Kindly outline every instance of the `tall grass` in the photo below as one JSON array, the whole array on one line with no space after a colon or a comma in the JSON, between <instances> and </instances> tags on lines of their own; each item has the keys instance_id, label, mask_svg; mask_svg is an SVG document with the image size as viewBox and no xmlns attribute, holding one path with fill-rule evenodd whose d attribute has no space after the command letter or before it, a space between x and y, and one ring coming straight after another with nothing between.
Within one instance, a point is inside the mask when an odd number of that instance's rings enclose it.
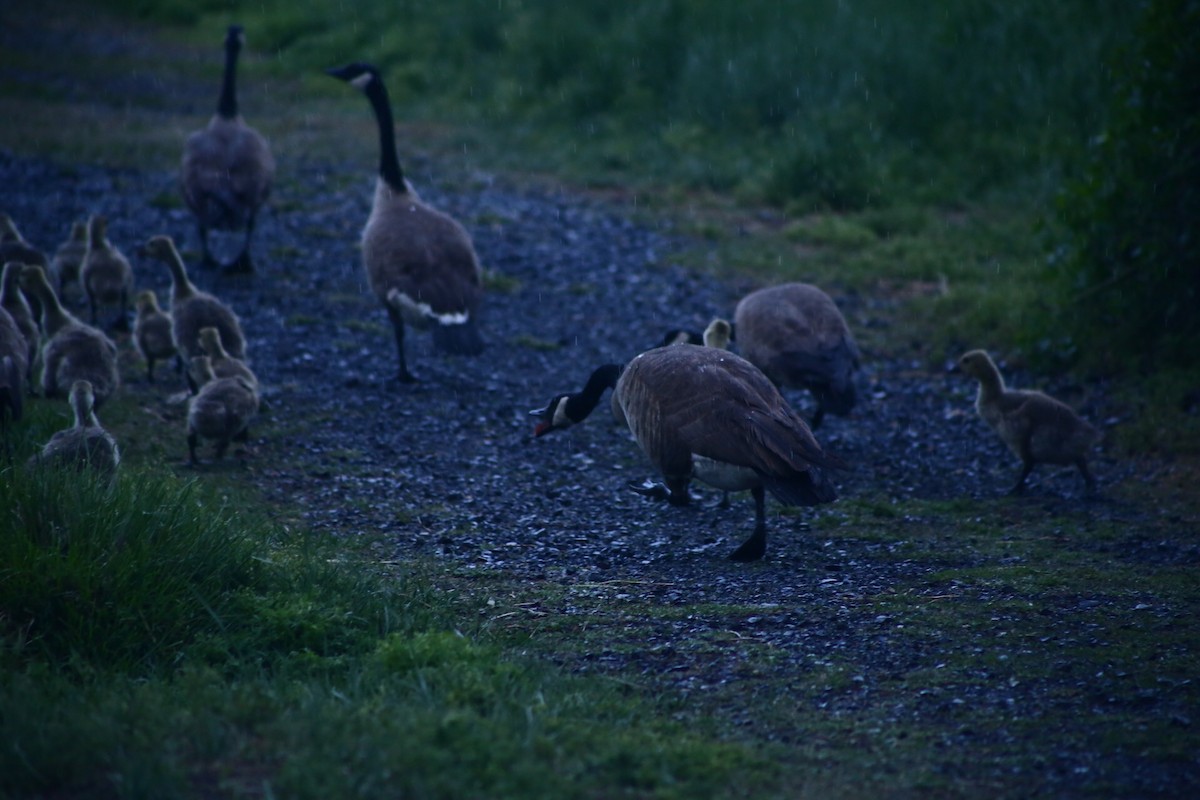
<instances>
[{"instance_id":1,"label":"tall grass","mask_svg":"<svg viewBox=\"0 0 1200 800\"><path fill-rule=\"evenodd\" d=\"M174 0L106 0L109 6L210 31L233 20L246 24L252 48L274 55L275 69L320 83L319 68L359 58L381 65L402 119L420 115L489 123L494 136L543 151L550 160L567 149L599 167L717 189L737 189L761 200L810 208L852 209L920 198L953 201L1044 175L1063 152L1095 131L1107 87L1097 59L1128 28L1135 5L1114 0L1099 3L972 0L934 7L911 0L821 0L727 3L710 0L650 0L641 3L462 0L433 4L314 0L187 4Z\"/></svg>"}]
</instances>

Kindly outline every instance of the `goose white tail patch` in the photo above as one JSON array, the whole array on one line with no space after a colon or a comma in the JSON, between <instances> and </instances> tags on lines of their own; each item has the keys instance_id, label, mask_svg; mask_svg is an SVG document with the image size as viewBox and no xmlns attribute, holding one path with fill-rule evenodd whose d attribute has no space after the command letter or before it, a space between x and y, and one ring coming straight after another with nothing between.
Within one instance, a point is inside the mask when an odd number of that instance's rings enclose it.
<instances>
[{"instance_id":1,"label":"goose white tail patch","mask_svg":"<svg viewBox=\"0 0 1200 800\"><path fill-rule=\"evenodd\" d=\"M429 304L414 300L404 293L397 289L391 289L386 296L389 304L401 311L412 324L424 325L432 321L442 325L466 324L470 318L469 312L451 312L440 314L436 313Z\"/></svg>"}]
</instances>

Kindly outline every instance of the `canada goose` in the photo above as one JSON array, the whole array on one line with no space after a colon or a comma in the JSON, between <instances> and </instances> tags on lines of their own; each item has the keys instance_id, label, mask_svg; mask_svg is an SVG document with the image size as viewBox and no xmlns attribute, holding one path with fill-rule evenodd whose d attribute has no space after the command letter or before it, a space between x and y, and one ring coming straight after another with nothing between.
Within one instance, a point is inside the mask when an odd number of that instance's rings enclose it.
<instances>
[{"instance_id":1,"label":"canada goose","mask_svg":"<svg viewBox=\"0 0 1200 800\"><path fill-rule=\"evenodd\" d=\"M154 383L154 368L156 360L167 359L177 354L172 329L172 318L160 308L156 294L151 290L142 290L136 297L137 315L134 328L134 343L147 364L147 378L149 383Z\"/></svg>"},{"instance_id":2,"label":"canada goose","mask_svg":"<svg viewBox=\"0 0 1200 800\"><path fill-rule=\"evenodd\" d=\"M82 263L87 251L88 231L86 223L78 220L73 222L69 238L58 247L51 261L50 274L57 286L57 291L60 298L64 297L65 289L68 283L79 282Z\"/></svg>"},{"instance_id":3,"label":"canada goose","mask_svg":"<svg viewBox=\"0 0 1200 800\"><path fill-rule=\"evenodd\" d=\"M107 218L101 215L94 215L89 219L87 249L80 270L80 278L89 302L91 325L97 325L97 305L120 305L120 314L114 327L118 330L128 330L128 320L127 315L129 296L133 288L133 272L127 259L107 238Z\"/></svg>"},{"instance_id":4,"label":"canada goose","mask_svg":"<svg viewBox=\"0 0 1200 800\"><path fill-rule=\"evenodd\" d=\"M405 323L419 329L432 328L434 345L444 352L471 355L480 353L484 346L477 327L476 315L482 296L481 269L470 237L458 222L425 204L403 174L396 151L392 114L386 89L376 67L361 62L327 70L328 74L351 84L365 93L373 109L378 126L380 142L380 165L372 211L362 234L363 261L371 288L386 310L394 330L398 359L398 380L405 382L416 380L407 367L404 346Z\"/></svg>"},{"instance_id":5,"label":"canada goose","mask_svg":"<svg viewBox=\"0 0 1200 800\"><path fill-rule=\"evenodd\" d=\"M197 394L188 401L187 435L190 463L196 466L199 462L196 451L200 438L215 441L215 459L222 458L231 441L243 434L258 410L259 400L255 387L242 377L218 378L213 373L211 363L207 356L198 356L191 359L191 369L199 386Z\"/></svg>"},{"instance_id":6,"label":"canada goose","mask_svg":"<svg viewBox=\"0 0 1200 800\"><path fill-rule=\"evenodd\" d=\"M817 409L811 422L813 430L819 427L826 413L845 415L851 411L857 399L853 376L860 362L860 352L842 315L831 298L817 287L801 283L789 283L758 290L744 297L736 306L734 322L738 344L743 356L762 370L777 386L809 389L817 401Z\"/></svg>"},{"instance_id":7,"label":"canada goose","mask_svg":"<svg viewBox=\"0 0 1200 800\"><path fill-rule=\"evenodd\" d=\"M27 380L31 378L40 342L40 328L21 286L21 278L24 268L21 263L10 261L4 265L0 285L0 305L10 316L24 340L26 348L25 367L25 376Z\"/></svg>"},{"instance_id":8,"label":"canada goose","mask_svg":"<svg viewBox=\"0 0 1200 800\"><path fill-rule=\"evenodd\" d=\"M975 409L1023 464L1022 471L1009 494L1018 494L1023 491L1027 479L1036 463L1075 465L1083 475L1089 495L1096 491L1096 480L1087 467L1087 450L1101 438L1101 434L1091 425L1078 417L1069 406L1039 391L1008 389L1000 372L988 354L982 350L971 350L960 357L959 364L964 373L978 381L979 386Z\"/></svg>"},{"instance_id":9,"label":"canada goose","mask_svg":"<svg viewBox=\"0 0 1200 800\"><path fill-rule=\"evenodd\" d=\"M257 377L245 362L230 355L225 349L222 343L219 330L214 327L205 327L200 330L199 335L200 346L205 355L209 356L212 373L217 378L231 378L241 377L257 391L258 383Z\"/></svg>"},{"instance_id":10,"label":"canada goose","mask_svg":"<svg viewBox=\"0 0 1200 800\"><path fill-rule=\"evenodd\" d=\"M216 266L209 248L208 235L210 229L229 230L245 229L245 238L239 255L224 267L227 272L253 273L250 244L258 212L269 196L275 171L275 163L267 141L258 131L247 125L239 113L236 89L236 67L239 52L244 42L243 28L233 24L228 30L225 42L225 62L222 86L217 111L205 128L192 133L186 140L181 169L181 182L184 198L197 220L205 266Z\"/></svg>"},{"instance_id":11,"label":"canada goose","mask_svg":"<svg viewBox=\"0 0 1200 800\"><path fill-rule=\"evenodd\" d=\"M673 506L689 503L688 484L692 477L725 491L751 490L755 501L756 522L753 534L729 557L737 561L751 561L763 557L766 541L764 488L782 502L794 505L812 505L831 502L838 496L822 469L846 467L840 458L823 450L806 425L756 367L732 353L701 346L682 344L653 349L636 357L624 368L611 363L594 370L582 392L556 395L545 408L529 412L541 419L534 431L537 437L582 421L595 409L605 388L613 388L612 409L618 420L627 424L640 446L663 476L667 486L639 490L651 496L665 496Z\"/></svg>"},{"instance_id":12,"label":"canada goose","mask_svg":"<svg viewBox=\"0 0 1200 800\"><path fill-rule=\"evenodd\" d=\"M43 269L38 266L26 266L22 272L22 286L39 299L42 309L43 344L41 349L42 387L46 397L54 397L78 380L87 380L90 384L96 409L100 407L119 387L119 377L116 346L103 332L79 320L62 307Z\"/></svg>"},{"instance_id":13,"label":"canada goose","mask_svg":"<svg viewBox=\"0 0 1200 800\"><path fill-rule=\"evenodd\" d=\"M10 314L0 306L0 431L5 429L9 416L15 422L21 419L23 410L24 390L27 375L29 352L26 340Z\"/></svg>"},{"instance_id":14,"label":"canada goose","mask_svg":"<svg viewBox=\"0 0 1200 800\"><path fill-rule=\"evenodd\" d=\"M71 385L69 399L74 415L74 425L54 434L41 451L30 459L30 466L43 465L62 468L91 469L100 474L114 477L120 461L119 449L115 440L100 424L94 412L96 406L92 385L86 380L76 380Z\"/></svg>"},{"instance_id":15,"label":"canada goose","mask_svg":"<svg viewBox=\"0 0 1200 800\"><path fill-rule=\"evenodd\" d=\"M229 307L212 295L197 288L189 279L183 262L171 238L162 235L153 237L141 248L144 255L158 259L167 265L171 272L172 286L170 309L172 320L174 341L182 358L189 359L203 354L199 344L199 332L202 327L212 326L219 329L224 347L235 357L241 359L245 358L245 339L237 316Z\"/></svg>"}]
</instances>

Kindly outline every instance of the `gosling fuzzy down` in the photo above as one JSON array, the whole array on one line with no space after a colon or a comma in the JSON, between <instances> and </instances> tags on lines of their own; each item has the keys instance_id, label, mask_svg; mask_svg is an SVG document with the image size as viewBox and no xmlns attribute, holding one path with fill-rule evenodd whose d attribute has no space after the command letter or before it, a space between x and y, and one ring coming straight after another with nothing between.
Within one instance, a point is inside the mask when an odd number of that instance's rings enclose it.
<instances>
[{"instance_id":1,"label":"gosling fuzzy down","mask_svg":"<svg viewBox=\"0 0 1200 800\"><path fill-rule=\"evenodd\" d=\"M729 557L739 562L762 558L766 547L765 490L789 505L813 505L834 501L838 493L823 471L847 466L838 457L822 449L805 423L757 368L737 355L710 347L679 343L644 352L623 367L611 363L595 369L582 392L556 395L545 408L529 412L540 419L534 431L537 436L581 422L594 410L605 389L613 388L611 407L616 418L628 426L641 448L665 479L665 486L635 487L642 494L666 499L673 505L689 504L688 484L693 478L725 491L750 490L755 502L755 531Z\"/></svg>"},{"instance_id":2,"label":"gosling fuzzy down","mask_svg":"<svg viewBox=\"0 0 1200 800\"><path fill-rule=\"evenodd\" d=\"M97 325L97 308L102 305L119 306L119 315L114 326L116 330L126 331L129 327L127 315L130 295L133 291L134 281L132 269L127 259L107 238L107 218L101 215L94 215L89 220L87 228L87 248L80 269L80 279L88 300L90 312L90 324Z\"/></svg>"},{"instance_id":3,"label":"gosling fuzzy down","mask_svg":"<svg viewBox=\"0 0 1200 800\"><path fill-rule=\"evenodd\" d=\"M22 418L25 386L27 377L29 352L25 338L8 312L0 306L0 431L5 430L9 419L15 422Z\"/></svg>"},{"instance_id":4,"label":"gosling fuzzy down","mask_svg":"<svg viewBox=\"0 0 1200 800\"><path fill-rule=\"evenodd\" d=\"M984 350L971 350L959 358L959 365L964 373L978 381L979 387L975 405L978 413L1022 462L1022 470L1009 494L1018 494L1024 490L1027 478L1037 463L1076 466L1083 477L1089 494L1096 493L1097 483L1087 464L1087 453L1101 438L1100 432L1081 418L1067 405L1039 391L1009 389L994 362Z\"/></svg>"},{"instance_id":5,"label":"gosling fuzzy down","mask_svg":"<svg viewBox=\"0 0 1200 800\"><path fill-rule=\"evenodd\" d=\"M38 266L26 266L22 271L22 287L38 298L40 304L43 339L40 358L42 369L42 388L46 397L54 397L81 380L90 383L95 407L99 407L118 390L120 384L116 345L100 330L80 321L62 307L44 270Z\"/></svg>"},{"instance_id":6,"label":"gosling fuzzy down","mask_svg":"<svg viewBox=\"0 0 1200 800\"><path fill-rule=\"evenodd\" d=\"M741 355L759 367L776 386L806 389L812 393L817 402L817 409L810 423L813 429L819 428L827 412L842 416L850 413L857 401L854 374L861 361L860 351L841 313L832 299L821 289L805 283L790 283L757 290L743 298L736 306L734 324Z\"/></svg>"},{"instance_id":7,"label":"gosling fuzzy down","mask_svg":"<svg viewBox=\"0 0 1200 800\"><path fill-rule=\"evenodd\" d=\"M470 236L457 221L425 204L404 176L397 155L391 108L382 78L374 66L360 62L326 71L364 92L374 110L380 141L380 164L372 210L362 234L363 263L372 290L384 307L392 324L397 351L399 381L408 382L416 380L407 367L404 342L406 324L418 329L431 329L435 347L444 352L468 355L478 354L484 347L477 325L477 314L483 293L481 269Z\"/></svg>"},{"instance_id":8,"label":"gosling fuzzy down","mask_svg":"<svg viewBox=\"0 0 1200 800\"><path fill-rule=\"evenodd\" d=\"M200 346L204 353L209 359L212 373L215 378L242 378L257 391L258 387L258 380L256 375L244 361L236 358L229 354L224 347L218 329L214 327L205 327L200 330L199 335Z\"/></svg>"},{"instance_id":9,"label":"gosling fuzzy down","mask_svg":"<svg viewBox=\"0 0 1200 800\"><path fill-rule=\"evenodd\" d=\"M188 360L204 354L198 341L201 328L212 326L219 330L223 344L230 354L239 359L245 359L245 338L238 318L231 308L214 296L197 288L190 280L182 259L170 236L153 236L142 248L143 255L157 259L167 265L171 273L172 285L170 308L174 341L181 357Z\"/></svg>"},{"instance_id":10,"label":"gosling fuzzy down","mask_svg":"<svg viewBox=\"0 0 1200 800\"><path fill-rule=\"evenodd\" d=\"M89 469L103 476L115 477L120 461L119 448L115 440L100 424L94 412L96 404L92 385L87 380L77 380L71 386L69 397L74 416L74 425L54 434L41 451L30 459L29 465L81 470Z\"/></svg>"},{"instance_id":11,"label":"gosling fuzzy down","mask_svg":"<svg viewBox=\"0 0 1200 800\"><path fill-rule=\"evenodd\" d=\"M4 265L0 283L0 307L5 310L20 333L25 343L26 355L23 361L26 381L31 380L40 344L40 331L39 322L35 317L21 286L21 282L24 266L17 262L10 261Z\"/></svg>"},{"instance_id":12,"label":"gosling fuzzy down","mask_svg":"<svg viewBox=\"0 0 1200 800\"><path fill-rule=\"evenodd\" d=\"M65 297L65 291L68 284L79 283L82 264L87 252L88 242L88 229L85 221L73 221L69 237L57 249L50 263L50 275L55 285L60 298Z\"/></svg>"},{"instance_id":13,"label":"gosling fuzzy down","mask_svg":"<svg viewBox=\"0 0 1200 800\"><path fill-rule=\"evenodd\" d=\"M251 273L254 269L250 247L258 213L269 197L275 173L275 164L268 142L258 131L246 124L239 112L236 88L237 59L244 42L242 26L229 26L225 42L225 66L217 111L205 128L191 134L186 141L181 166L181 184L183 195L197 222L205 266L215 266L208 240L209 230L245 230L245 237L239 254L223 268L226 272Z\"/></svg>"},{"instance_id":14,"label":"gosling fuzzy down","mask_svg":"<svg viewBox=\"0 0 1200 800\"><path fill-rule=\"evenodd\" d=\"M211 363L207 356L199 356L192 359L190 369L199 387L197 394L189 400L187 422L187 439L189 451L189 463L194 466L199 464L197 449L201 438L215 442L215 459L220 460L233 440L245 436L249 425L259 409L259 400L255 387L242 377L218 378L213 374Z\"/></svg>"},{"instance_id":15,"label":"gosling fuzzy down","mask_svg":"<svg viewBox=\"0 0 1200 800\"><path fill-rule=\"evenodd\" d=\"M137 315L134 327L134 337L135 346L147 365L147 381L154 384L154 369L156 361L169 359L177 354L173 333L173 322L171 316L162 310L158 303L157 296L152 290L143 290L136 296L136 305Z\"/></svg>"}]
</instances>

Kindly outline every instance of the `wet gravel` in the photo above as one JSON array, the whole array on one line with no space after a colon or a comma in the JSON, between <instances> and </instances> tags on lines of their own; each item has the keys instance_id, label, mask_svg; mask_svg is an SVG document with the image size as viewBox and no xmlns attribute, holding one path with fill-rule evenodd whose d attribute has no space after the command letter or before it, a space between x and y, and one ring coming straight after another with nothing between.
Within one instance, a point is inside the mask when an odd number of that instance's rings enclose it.
<instances>
[{"instance_id":1,"label":"wet gravel","mask_svg":"<svg viewBox=\"0 0 1200 800\"><path fill-rule=\"evenodd\" d=\"M904 530L930 524L895 511L899 499L991 499L1014 481L1018 466L972 411L973 384L917 359L868 357L859 378L862 402L851 418L829 417L817 437L854 467L835 478L843 497L870 501L788 513L770 499L767 559L748 566L724 559L751 531L754 510L748 495L735 495L731 509L717 509L718 492L696 485L697 504L687 510L660 506L627 490L626 484L653 474L634 442L601 410L580 427L535 441L528 412L559 392L578 390L594 365L628 359L675 327L702 328L714 314L728 315L748 285L727 285L672 265L672 255L687 245L670 231L635 225L602 204L548 190L517 189L480 177L458 194L442 193L430 165L414 165L413 178L426 200L463 220L492 279L481 320L489 346L481 358L448 357L434 352L427 334L409 335L409 365L421 382L398 386L390 328L366 287L356 244L373 189L368 165L296 163L281 159L282 182L256 238L257 277L223 278L193 269L195 282L227 299L243 319L250 357L269 405L246 454L246 477L316 530L337 537L371 536L382 559L434 558L469 573L496 570L516 582L552 581L574 588L559 607L538 612L582 616L648 600L680 605L715 604L750 609L732 623L728 612L671 621L632 655L627 641L564 663L578 671L637 670L688 695L711 695L746 676L742 666L747 649L770 647L778 670L749 691L811 703L850 724L873 706L875 690L981 643L896 636L894 620L870 610L868 600L916 585L914 601L954 595L965 600L1013 599L1005 587L948 585L937 571L961 566L924 539L915 549ZM1107 689L1122 709L1141 702L1149 715L1180 715L1182 731L1193 725L1193 711L1175 706L1168 688L1141 698L1101 680L1086 681L1065 667L1064 681L1012 686L989 675L909 696L887 715L899 722L944 718L945 772L991 771L999 786L1015 780L1053 795L1119 790L1123 796L1196 789L1200 770L1194 758L1175 771L1123 751L1105 754L1030 745L1019 734L1053 702L1079 702L1085 713ZM66 236L71 220L96 211L109 215L111 239L129 255L151 234L170 233L189 252L198 244L187 213L160 199L176 195L174 174L55 165L0 152L3 205L29 239L50 252ZM1118 486L1170 465L1120 462L1099 451L1092 466L1108 499L1087 503L1075 471L1040 466L1019 514L1059 513L1086 526L1117 521L1131 532L1108 556L1138 565L1200 565L1195 537L1164 524L1153 510L1115 499ZM954 722L961 703L990 704L1024 723L977 733ZM964 762L975 746L989 752L1046 751L1038 774L1008 775L1007 760ZM829 287L854 329L890 324L874 311L878 299L851 295ZM823 665L850 662L862 668L849 687L811 694L806 678ZM148 387L131 360L126 388L170 420L166 396L180 386ZM137 284L167 292L165 267L134 258ZM1054 616L1105 597L1033 598L1042 613ZM893 536L855 537L856 513L890 521ZM1107 398L1089 386L1081 412L1103 424ZM806 735L746 719L759 732L785 741ZM181 424L153 432L176 442L181 463L187 448ZM708 637L726 643L696 651L680 642ZM1069 650L1067 637L1047 647L1047 659ZM813 407L804 393L786 393L805 412ZM239 240L231 237L216 244L232 254Z\"/></svg>"}]
</instances>

